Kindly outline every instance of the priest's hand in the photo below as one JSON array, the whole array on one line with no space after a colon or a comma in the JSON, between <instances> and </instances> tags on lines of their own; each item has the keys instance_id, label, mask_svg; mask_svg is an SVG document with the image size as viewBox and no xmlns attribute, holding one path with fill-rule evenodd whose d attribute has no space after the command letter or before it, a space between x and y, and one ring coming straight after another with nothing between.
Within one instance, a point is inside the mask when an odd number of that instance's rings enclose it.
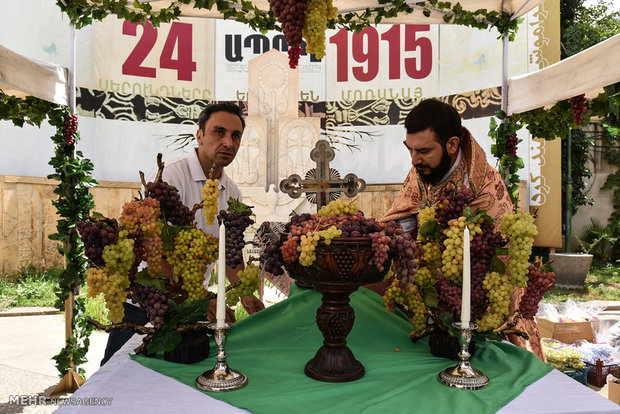
<instances>
[{"instance_id":1,"label":"priest's hand","mask_svg":"<svg viewBox=\"0 0 620 414\"><path fill-rule=\"evenodd\" d=\"M261 310L265 309L263 302L262 302L257 298L255 296L251 295L252 296L248 296L241 299L241 303L245 310L247 311L249 315L251 315Z\"/></svg>"}]
</instances>

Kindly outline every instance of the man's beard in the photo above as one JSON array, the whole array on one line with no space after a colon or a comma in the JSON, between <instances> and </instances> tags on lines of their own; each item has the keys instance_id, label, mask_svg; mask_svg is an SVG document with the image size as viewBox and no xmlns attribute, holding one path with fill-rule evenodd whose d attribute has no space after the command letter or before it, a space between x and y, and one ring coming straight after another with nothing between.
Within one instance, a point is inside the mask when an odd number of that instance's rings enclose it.
<instances>
[{"instance_id":1,"label":"man's beard","mask_svg":"<svg viewBox=\"0 0 620 414\"><path fill-rule=\"evenodd\" d=\"M445 145L442 145L442 156L439 164L436 168L431 168L425 165L421 166L430 169L430 172L427 174L422 174L418 168L418 173L422 182L426 184L430 184L435 185L441 180L450 169L451 165L451 159L448 153Z\"/></svg>"}]
</instances>

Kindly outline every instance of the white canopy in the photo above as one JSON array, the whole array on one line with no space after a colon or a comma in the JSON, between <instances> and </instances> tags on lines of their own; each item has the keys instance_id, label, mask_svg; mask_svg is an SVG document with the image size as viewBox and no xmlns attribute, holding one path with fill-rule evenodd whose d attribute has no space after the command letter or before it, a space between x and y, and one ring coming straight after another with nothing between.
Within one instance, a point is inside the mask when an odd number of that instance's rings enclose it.
<instances>
[{"instance_id":1,"label":"white canopy","mask_svg":"<svg viewBox=\"0 0 620 414\"><path fill-rule=\"evenodd\" d=\"M68 105L68 69L57 65L30 59L14 52L0 45L0 87L6 94L21 97L29 95L51 102L64 105Z\"/></svg>"},{"instance_id":2,"label":"white canopy","mask_svg":"<svg viewBox=\"0 0 620 414\"><path fill-rule=\"evenodd\" d=\"M577 54L538 71L510 78L508 84L507 114L520 113L543 106L552 105L561 100L596 90L620 81L620 33Z\"/></svg>"}]
</instances>

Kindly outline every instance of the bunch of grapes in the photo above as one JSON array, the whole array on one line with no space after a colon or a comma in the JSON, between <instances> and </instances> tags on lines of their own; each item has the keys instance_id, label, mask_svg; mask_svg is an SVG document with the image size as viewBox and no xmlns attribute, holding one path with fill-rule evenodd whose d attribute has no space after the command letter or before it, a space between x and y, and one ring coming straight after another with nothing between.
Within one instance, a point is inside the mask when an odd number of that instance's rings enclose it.
<instances>
[{"instance_id":1,"label":"bunch of grapes","mask_svg":"<svg viewBox=\"0 0 620 414\"><path fill-rule=\"evenodd\" d=\"M517 152L518 138L516 133L513 134L509 136L505 136L506 144L506 153L510 155L515 158L517 157Z\"/></svg>"},{"instance_id":2,"label":"bunch of grapes","mask_svg":"<svg viewBox=\"0 0 620 414\"><path fill-rule=\"evenodd\" d=\"M63 135L65 139L68 146L72 146L75 141L74 136L77 130L77 117L75 114L71 114L67 113L65 117Z\"/></svg>"},{"instance_id":3,"label":"bunch of grapes","mask_svg":"<svg viewBox=\"0 0 620 414\"><path fill-rule=\"evenodd\" d=\"M318 232L311 232L306 234L302 234L300 238L299 248L300 252L299 261L302 266L311 266L316 259L315 251L320 237Z\"/></svg>"},{"instance_id":4,"label":"bunch of grapes","mask_svg":"<svg viewBox=\"0 0 620 414\"><path fill-rule=\"evenodd\" d=\"M81 239L85 247L85 254L91 264L98 266L106 266L102 256L104 247L110 244L116 243L118 239L118 226L115 220L103 219L98 219L90 217L83 221L78 221L76 224Z\"/></svg>"},{"instance_id":5,"label":"bunch of grapes","mask_svg":"<svg viewBox=\"0 0 620 414\"><path fill-rule=\"evenodd\" d=\"M534 241L534 236L538 234L537 228L534 223L534 218L528 213L524 211L518 210L503 214L499 229L503 234L507 235L510 242L509 248L510 262L509 260L510 280L516 286L521 287L525 287L527 283L528 263Z\"/></svg>"},{"instance_id":6,"label":"bunch of grapes","mask_svg":"<svg viewBox=\"0 0 620 414\"><path fill-rule=\"evenodd\" d=\"M260 268L269 273L275 276L283 275L284 271L283 266L284 263L281 250L281 246L278 244L267 244L263 250L260 255Z\"/></svg>"},{"instance_id":7,"label":"bunch of grapes","mask_svg":"<svg viewBox=\"0 0 620 414\"><path fill-rule=\"evenodd\" d=\"M438 298L443 307L450 312L460 315L462 295L462 287L457 285L439 274L436 276L437 282L435 286L438 294Z\"/></svg>"},{"instance_id":8,"label":"bunch of grapes","mask_svg":"<svg viewBox=\"0 0 620 414\"><path fill-rule=\"evenodd\" d=\"M552 272L544 272L539 265L533 264L529 266L529 277L525 293L522 297L519 305L519 309L523 317L531 320L537 313L539 303L544 294L555 284L555 274Z\"/></svg>"},{"instance_id":9,"label":"bunch of grapes","mask_svg":"<svg viewBox=\"0 0 620 414\"><path fill-rule=\"evenodd\" d=\"M302 31L308 0L297 0L293 1L287 0L269 0L270 7L273 11L276 18L281 24L283 33L289 47L289 64L292 69L296 68L298 64L298 60L301 53Z\"/></svg>"},{"instance_id":10,"label":"bunch of grapes","mask_svg":"<svg viewBox=\"0 0 620 414\"><path fill-rule=\"evenodd\" d=\"M218 199L219 195L218 180L216 179L207 179L202 190L202 196L201 196L203 208L203 213L206 218L206 223L210 225L214 224L216 215L218 211Z\"/></svg>"},{"instance_id":11,"label":"bunch of grapes","mask_svg":"<svg viewBox=\"0 0 620 414\"><path fill-rule=\"evenodd\" d=\"M135 260L134 249L134 240L130 238L119 238L117 242L112 244L106 245L103 250L102 257L105 263L106 270L110 273L128 274Z\"/></svg>"},{"instance_id":12,"label":"bunch of grapes","mask_svg":"<svg viewBox=\"0 0 620 414\"><path fill-rule=\"evenodd\" d=\"M411 315L411 320L415 329L411 332L412 336L417 336L425 330L427 319L427 309L417 285L409 283L402 287L398 280L395 279L387 290L383 298L387 311L393 311L397 304L404 308L402 309Z\"/></svg>"},{"instance_id":13,"label":"bunch of grapes","mask_svg":"<svg viewBox=\"0 0 620 414\"><path fill-rule=\"evenodd\" d=\"M218 249L218 243L216 238L211 235L206 233L199 229L192 228L181 230L176 236L174 242L174 249L168 257L169 262L173 267L174 274L181 277L182 281L182 288L187 292L189 300L194 300L202 298L205 292L203 283L204 281L204 274L208 265L217 259Z\"/></svg>"},{"instance_id":14,"label":"bunch of grapes","mask_svg":"<svg viewBox=\"0 0 620 414\"><path fill-rule=\"evenodd\" d=\"M337 8L333 6L332 0L308 0L307 9L305 13L304 25L302 30L302 34L307 43L307 52L314 53L318 60L325 56L325 32L327 28L327 24L328 20L337 17Z\"/></svg>"},{"instance_id":15,"label":"bunch of grapes","mask_svg":"<svg viewBox=\"0 0 620 414\"><path fill-rule=\"evenodd\" d=\"M243 263L243 249L245 245L244 233L248 226L254 223L254 220L250 217L251 211L235 212L221 210L217 217L220 223L225 224L226 234L225 244L226 258L226 265L227 265L233 268Z\"/></svg>"},{"instance_id":16,"label":"bunch of grapes","mask_svg":"<svg viewBox=\"0 0 620 414\"><path fill-rule=\"evenodd\" d=\"M586 101L585 94L583 94L570 98L571 110L573 113L576 126L580 126L582 119L583 115L585 112L585 105Z\"/></svg>"},{"instance_id":17,"label":"bunch of grapes","mask_svg":"<svg viewBox=\"0 0 620 414\"><path fill-rule=\"evenodd\" d=\"M242 298L252 295L258 288L260 284L260 268L251 262L246 268L238 272L237 275L240 279L240 284L226 293L226 302L228 306L233 306Z\"/></svg>"},{"instance_id":18,"label":"bunch of grapes","mask_svg":"<svg viewBox=\"0 0 620 414\"><path fill-rule=\"evenodd\" d=\"M396 278L402 283L401 288L402 287L411 282L415 282L415 278L419 265L419 261L417 259L420 254L417 246L410 233L398 234L389 241L389 250L393 252L392 270L394 271Z\"/></svg>"},{"instance_id":19,"label":"bunch of grapes","mask_svg":"<svg viewBox=\"0 0 620 414\"><path fill-rule=\"evenodd\" d=\"M312 215L308 213L304 213L300 215L295 215L291 217L289 221L285 225L285 232L290 232L292 226L301 226L303 222L305 222L312 219Z\"/></svg>"},{"instance_id":20,"label":"bunch of grapes","mask_svg":"<svg viewBox=\"0 0 620 414\"><path fill-rule=\"evenodd\" d=\"M151 323L155 329L160 329L164 323L164 318L165 314L168 309L167 297L164 292L154 287L148 287L137 284L132 284L131 290L140 303L147 312L147 314Z\"/></svg>"},{"instance_id":21,"label":"bunch of grapes","mask_svg":"<svg viewBox=\"0 0 620 414\"><path fill-rule=\"evenodd\" d=\"M464 209L471 201L473 197L471 190L466 187L456 188L446 187L444 190L442 195L436 208L435 207L436 212L435 217L441 228L444 229L448 227L448 221L461 217Z\"/></svg>"},{"instance_id":22,"label":"bunch of grapes","mask_svg":"<svg viewBox=\"0 0 620 414\"><path fill-rule=\"evenodd\" d=\"M479 219L477 223L466 223L466 218L462 216L457 219L450 220L448 228L444 232L446 238L443 243L445 247L442 253L442 272L447 279L455 281L459 283L462 281L463 259L463 240L465 226L469 227L470 235L470 243L474 236L482 233L480 225L483 219Z\"/></svg>"},{"instance_id":23,"label":"bunch of grapes","mask_svg":"<svg viewBox=\"0 0 620 414\"><path fill-rule=\"evenodd\" d=\"M179 192L164 181L159 180L157 181L148 183L146 187L146 197L149 198L156 199L160 204L160 209L163 217L168 222L174 225L191 225L194 219L194 215L190 209L181 202Z\"/></svg>"},{"instance_id":24,"label":"bunch of grapes","mask_svg":"<svg viewBox=\"0 0 620 414\"><path fill-rule=\"evenodd\" d=\"M320 208L317 212L318 216L327 217L335 216L342 217L352 215L356 215L359 211L357 206L354 202L340 198L332 201L328 204Z\"/></svg>"},{"instance_id":25,"label":"bunch of grapes","mask_svg":"<svg viewBox=\"0 0 620 414\"><path fill-rule=\"evenodd\" d=\"M509 312L510 301L510 297L514 288L507 275L495 272L491 272L486 275L483 283L483 287L490 305L489 311L476 321L479 327L479 331L484 332L495 329L502 325Z\"/></svg>"},{"instance_id":26,"label":"bunch of grapes","mask_svg":"<svg viewBox=\"0 0 620 414\"><path fill-rule=\"evenodd\" d=\"M473 308L482 309L486 309L487 302L485 293L483 289L483 282L486 275L489 272L492 258L495 254L495 246L501 246L503 242L502 234L495 230L494 224L484 220L480 226L481 232L473 236L470 247L471 262L471 303Z\"/></svg>"},{"instance_id":27,"label":"bunch of grapes","mask_svg":"<svg viewBox=\"0 0 620 414\"><path fill-rule=\"evenodd\" d=\"M108 311L108 319L114 323L118 323L122 321L124 314L123 304L127 296L126 289L131 285L127 274L113 273L108 273L103 269L92 267L85 272L87 278L86 280L88 288L87 296L92 298L97 296L99 293L103 293Z\"/></svg>"}]
</instances>

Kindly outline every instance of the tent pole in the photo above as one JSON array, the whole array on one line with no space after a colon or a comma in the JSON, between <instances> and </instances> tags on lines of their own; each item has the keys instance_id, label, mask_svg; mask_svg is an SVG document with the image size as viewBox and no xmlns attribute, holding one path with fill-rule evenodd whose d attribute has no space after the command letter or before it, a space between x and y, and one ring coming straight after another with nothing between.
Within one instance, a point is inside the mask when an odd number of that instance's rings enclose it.
<instances>
[{"instance_id":1,"label":"tent pole","mask_svg":"<svg viewBox=\"0 0 620 414\"><path fill-rule=\"evenodd\" d=\"M70 28L70 55L69 78L69 106L72 112L75 113L76 107L76 34L75 23L71 21Z\"/></svg>"},{"instance_id":2,"label":"tent pole","mask_svg":"<svg viewBox=\"0 0 620 414\"><path fill-rule=\"evenodd\" d=\"M572 170L571 165L572 161L571 150L572 152L571 139L571 128L568 126L567 137L567 165L566 169L567 173L566 186L566 205L565 209L566 219L565 250L568 254L572 252Z\"/></svg>"},{"instance_id":3,"label":"tent pole","mask_svg":"<svg viewBox=\"0 0 620 414\"><path fill-rule=\"evenodd\" d=\"M502 38L502 86L501 93L502 97L501 104L501 110L506 113L507 111L508 87L508 52L509 40L507 35Z\"/></svg>"}]
</instances>

